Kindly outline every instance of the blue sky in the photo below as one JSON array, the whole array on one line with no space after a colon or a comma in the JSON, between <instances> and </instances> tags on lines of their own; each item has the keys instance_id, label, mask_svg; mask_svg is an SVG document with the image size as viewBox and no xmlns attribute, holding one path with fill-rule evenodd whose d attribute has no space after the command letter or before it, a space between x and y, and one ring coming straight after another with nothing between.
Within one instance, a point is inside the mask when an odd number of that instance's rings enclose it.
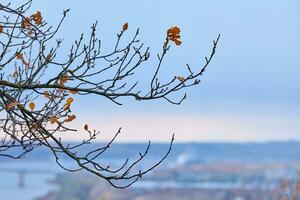
<instances>
[{"instance_id":1,"label":"blue sky","mask_svg":"<svg viewBox=\"0 0 300 200\"><path fill-rule=\"evenodd\" d=\"M90 26L95 20L99 20L99 34L107 47L114 41L115 36L124 22L129 22L129 29L128 34L133 34L137 27L141 28L141 40L151 47L152 56L158 52L165 37L166 28L176 25L182 28L182 47L173 47L164 66L164 77L171 77L181 72L187 62L195 69L204 63L204 56L208 55L213 40L221 32L221 40L215 57L202 80L202 84L187 91L189 95L187 101L181 106L170 105L164 101L142 102L136 102L132 99L124 99L122 108L102 98L94 97L79 100L74 105L80 119L73 125L81 128L81 123L86 121L93 127L107 132L102 139L107 139L119 126L123 127L124 133L119 140L144 140L167 141L174 131L178 141L255 141L300 139L300 126L298 121L300 116L300 93L299 65L300 61L300 26L300 2L296 0L263 0L242 1L234 0L211 0L161 1L157 0L147 1L136 0L124 1L107 1L91 0L79 1L35 0L34 8L43 11L45 19L54 24L61 14L62 9L71 8L71 12L59 34L65 38L65 46L70 45L72 41L78 37L81 32L87 32ZM144 80L156 59L154 55L146 67L145 73L140 76Z\"/></svg>"}]
</instances>

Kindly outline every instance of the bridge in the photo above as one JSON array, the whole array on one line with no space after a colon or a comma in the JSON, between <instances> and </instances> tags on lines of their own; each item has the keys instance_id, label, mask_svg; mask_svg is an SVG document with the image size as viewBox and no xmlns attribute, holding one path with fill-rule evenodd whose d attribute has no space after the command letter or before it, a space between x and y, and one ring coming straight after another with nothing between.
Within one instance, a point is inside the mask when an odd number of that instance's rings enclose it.
<instances>
[{"instance_id":1,"label":"bridge","mask_svg":"<svg viewBox=\"0 0 300 200\"><path fill-rule=\"evenodd\" d=\"M0 168L0 172L9 173L14 173L18 174L18 187L21 188L25 187L25 180L26 174L55 174L58 172L56 171L44 169L22 169L4 168Z\"/></svg>"}]
</instances>

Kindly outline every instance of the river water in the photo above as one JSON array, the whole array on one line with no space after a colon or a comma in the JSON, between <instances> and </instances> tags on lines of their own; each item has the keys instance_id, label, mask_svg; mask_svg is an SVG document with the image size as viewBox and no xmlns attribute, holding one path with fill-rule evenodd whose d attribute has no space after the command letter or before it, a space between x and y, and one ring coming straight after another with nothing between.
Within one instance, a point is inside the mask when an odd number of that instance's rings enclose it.
<instances>
[{"instance_id":1,"label":"river water","mask_svg":"<svg viewBox=\"0 0 300 200\"><path fill-rule=\"evenodd\" d=\"M54 163L48 162L27 162L18 161L14 162L10 162L0 163L0 188L1 200L32 200L36 198L44 195L51 191L56 189L56 186L48 182L53 179L57 173L61 171ZM21 188L20 184L21 179L24 181ZM21 177L21 171L24 171L22 179ZM52 170L50 171L38 171L42 169L43 170Z\"/></svg>"},{"instance_id":2,"label":"river water","mask_svg":"<svg viewBox=\"0 0 300 200\"><path fill-rule=\"evenodd\" d=\"M57 186L48 181L53 180L57 174L65 172L54 162L46 161L28 161L16 160L18 161L6 162L0 162L0 200L33 200L39 197L44 196L48 193L57 189ZM265 185L262 183L250 183L248 184L240 183L220 182L222 183L214 182L188 182L148 180L145 179L138 182L134 185L133 184L133 188L155 189L160 188L192 188L215 189L238 188L251 189L255 188L266 189L273 189L278 186L274 183L269 183ZM21 180L21 171L25 171L25 174ZM24 186L20 187L20 181L23 180L23 185Z\"/></svg>"}]
</instances>

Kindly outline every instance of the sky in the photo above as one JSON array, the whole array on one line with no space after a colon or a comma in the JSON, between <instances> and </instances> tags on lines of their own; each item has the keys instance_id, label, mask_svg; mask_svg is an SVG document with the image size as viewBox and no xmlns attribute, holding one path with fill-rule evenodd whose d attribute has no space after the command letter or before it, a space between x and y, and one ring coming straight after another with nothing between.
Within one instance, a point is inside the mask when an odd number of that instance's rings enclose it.
<instances>
[{"instance_id":1,"label":"sky","mask_svg":"<svg viewBox=\"0 0 300 200\"><path fill-rule=\"evenodd\" d=\"M133 34L136 28L140 28L140 38L155 56L159 51L167 29L172 26L179 26L182 31L182 38L183 44L179 47L173 47L164 66L163 77L172 77L181 72L183 67L188 63L196 70L204 64L204 57L209 55L213 40L221 33L221 39L215 56L201 80L202 84L187 90L188 98L181 106L172 105L162 100L147 102L137 102L132 99L124 99L121 107L103 98L94 96L81 98L73 104L79 119L72 125L82 131L82 123L88 123L90 127L102 131L99 141L109 139L118 128L122 126L122 134L118 141L144 141L148 140L166 142L170 140L172 133L176 134L176 142L237 141L249 141L300 140L300 92L299 66L300 60L300 26L300 2L296 0L253 0L249 1L229 0L188 0L184 1L170 0L158 1L160 0L144 1L139 0L121 1L113 0L109 1L91 0L80 1L34 0L33 10L41 10L48 23L56 23L61 15L63 9L71 8L70 13L58 35L65 39L63 44L67 47L74 40L78 38L81 32L88 33L90 25L96 20L100 21L98 33L102 38L104 45L111 45L124 22L128 22L129 26L128 34ZM145 72L139 76L141 80L146 79L153 64L158 60L153 55L149 63L145 65ZM78 139L80 136L69 136L69 139Z\"/></svg>"}]
</instances>

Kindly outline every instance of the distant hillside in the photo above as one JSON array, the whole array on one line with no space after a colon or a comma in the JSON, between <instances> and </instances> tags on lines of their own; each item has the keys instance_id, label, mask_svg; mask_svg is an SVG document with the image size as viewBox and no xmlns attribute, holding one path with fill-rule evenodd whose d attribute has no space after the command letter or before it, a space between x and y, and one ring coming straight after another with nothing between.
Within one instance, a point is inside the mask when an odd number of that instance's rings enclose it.
<instances>
[{"instance_id":1,"label":"distant hillside","mask_svg":"<svg viewBox=\"0 0 300 200\"><path fill-rule=\"evenodd\" d=\"M168 159L169 161L190 162L196 161L198 162L221 161L264 162L281 161L285 162L288 161L300 161L300 142L269 142L267 143L179 143L175 144ZM130 157L131 158L137 156L139 151L143 151L146 147L146 143L132 143L128 144L113 144L109 150L103 155L103 159L118 159L126 157ZM51 152L43 148L38 148L27 155L25 159L32 160L48 160L53 159ZM149 157L157 159L163 155L168 149L168 144L154 143L151 147ZM81 151L88 151L101 146L101 143L95 143L86 148ZM8 161L10 160L0 156L0 161Z\"/></svg>"}]
</instances>

